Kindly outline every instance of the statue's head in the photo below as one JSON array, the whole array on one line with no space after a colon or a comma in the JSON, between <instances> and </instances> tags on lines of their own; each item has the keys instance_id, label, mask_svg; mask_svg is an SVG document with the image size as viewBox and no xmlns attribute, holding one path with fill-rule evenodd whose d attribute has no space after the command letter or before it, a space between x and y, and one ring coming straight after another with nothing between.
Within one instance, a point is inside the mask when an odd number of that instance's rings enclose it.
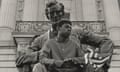
<instances>
[{"instance_id":1,"label":"statue's head","mask_svg":"<svg viewBox=\"0 0 120 72\"><path fill-rule=\"evenodd\" d=\"M64 15L64 5L61 3L56 2L58 1L52 1L48 3L47 2L45 12L48 19L49 20L53 22L55 22L59 20L61 20L61 19Z\"/></svg>"}]
</instances>

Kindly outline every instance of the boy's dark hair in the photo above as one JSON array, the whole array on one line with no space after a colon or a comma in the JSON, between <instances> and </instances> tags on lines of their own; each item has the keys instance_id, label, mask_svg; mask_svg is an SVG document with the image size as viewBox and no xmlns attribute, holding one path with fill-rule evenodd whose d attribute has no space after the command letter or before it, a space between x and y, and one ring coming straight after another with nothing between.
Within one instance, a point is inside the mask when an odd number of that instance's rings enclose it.
<instances>
[{"instance_id":1,"label":"boy's dark hair","mask_svg":"<svg viewBox=\"0 0 120 72\"><path fill-rule=\"evenodd\" d=\"M48 19L49 19L48 13L50 12L47 10L54 8L52 7L57 7L55 9L58 7L60 7L63 14L64 16L64 5L61 3L56 2L58 1L52 1L46 4L46 6L45 13Z\"/></svg>"}]
</instances>

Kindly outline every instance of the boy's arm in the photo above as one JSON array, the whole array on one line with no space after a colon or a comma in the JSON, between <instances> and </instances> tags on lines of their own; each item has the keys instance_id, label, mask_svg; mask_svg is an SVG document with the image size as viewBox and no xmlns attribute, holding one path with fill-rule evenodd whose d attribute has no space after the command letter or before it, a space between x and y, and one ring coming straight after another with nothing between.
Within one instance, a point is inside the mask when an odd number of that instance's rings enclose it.
<instances>
[{"instance_id":1,"label":"boy's arm","mask_svg":"<svg viewBox=\"0 0 120 72\"><path fill-rule=\"evenodd\" d=\"M57 66L58 67L62 67L60 66L64 63L63 62L62 60L58 60L52 59L50 57L51 53L50 55L51 50L48 44L49 41L47 41L44 45L40 52L39 60L42 64L53 65Z\"/></svg>"},{"instance_id":2,"label":"boy's arm","mask_svg":"<svg viewBox=\"0 0 120 72\"><path fill-rule=\"evenodd\" d=\"M81 47L77 46L76 47L76 56L70 59L76 64L83 64L83 65L88 63L88 60L89 54L85 54L85 53Z\"/></svg>"}]
</instances>

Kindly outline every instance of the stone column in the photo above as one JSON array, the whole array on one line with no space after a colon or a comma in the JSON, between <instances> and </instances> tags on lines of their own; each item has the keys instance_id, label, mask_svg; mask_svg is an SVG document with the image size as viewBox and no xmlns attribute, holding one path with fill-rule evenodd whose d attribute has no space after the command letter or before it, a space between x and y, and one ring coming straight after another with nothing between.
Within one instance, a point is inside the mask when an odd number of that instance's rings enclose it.
<instances>
[{"instance_id":1,"label":"stone column","mask_svg":"<svg viewBox=\"0 0 120 72\"><path fill-rule=\"evenodd\" d=\"M76 21L76 0L72 0L71 4L71 8L70 17L71 21Z\"/></svg>"},{"instance_id":2,"label":"stone column","mask_svg":"<svg viewBox=\"0 0 120 72\"><path fill-rule=\"evenodd\" d=\"M1 7L0 9L0 17L1 15Z\"/></svg>"},{"instance_id":3,"label":"stone column","mask_svg":"<svg viewBox=\"0 0 120 72\"><path fill-rule=\"evenodd\" d=\"M0 1L0 17L1 15L1 0Z\"/></svg>"},{"instance_id":4,"label":"stone column","mask_svg":"<svg viewBox=\"0 0 120 72\"><path fill-rule=\"evenodd\" d=\"M96 3L95 2L97 1L93 0L82 0L83 8L83 15L84 21L96 21L97 19L97 14Z\"/></svg>"},{"instance_id":5,"label":"stone column","mask_svg":"<svg viewBox=\"0 0 120 72\"><path fill-rule=\"evenodd\" d=\"M109 36L113 41L115 44L116 45L120 45L120 12L118 2L118 0L103 0L104 6L105 19L108 32L110 33Z\"/></svg>"},{"instance_id":6,"label":"stone column","mask_svg":"<svg viewBox=\"0 0 120 72\"><path fill-rule=\"evenodd\" d=\"M38 13L38 21L45 21L45 0L39 0Z\"/></svg>"},{"instance_id":7,"label":"stone column","mask_svg":"<svg viewBox=\"0 0 120 72\"><path fill-rule=\"evenodd\" d=\"M82 0L72 0L71 5L70 20L71 19L73 21L82 21L83 19L83 15L82 4Z\"/></svg>"},{"instance_id":8,"label":"stone column","mask_svg":"<svg viewBox=\"0 0 120 72\"><path fill-rule=\"evenodd\" d=\"M15 14L16 16L16 8L17 0L2 0L1 6L1 10L0 23L0 45L3 45L1 46L6 45L4 46L9 45L13 44L13 40L12 33L15 28L16 18Z\"/></svg>"},{"instance_id":9,"label":"stone column","mask_svg":"<svg viewBox=\"0 0 120 72\"><path fill-rule=\"evenodd\" d=\"M76 7L76 11L77 15L76 14L77 20L78 21L83 21L83 9L82 4L82 0L76 0L76 5L75 3Z\"/></svg>"},{"instance_id":10,"label":"stone column","mask_svg":"<svg viewBox=\"0 0 120 72\"><path fill-rule=\"evenodd\" d=\"M23 17L23 21L37 21L38 15L38 7L39 1L37 0L24 0L24 8Z\"/></svg>"}]
</instances>

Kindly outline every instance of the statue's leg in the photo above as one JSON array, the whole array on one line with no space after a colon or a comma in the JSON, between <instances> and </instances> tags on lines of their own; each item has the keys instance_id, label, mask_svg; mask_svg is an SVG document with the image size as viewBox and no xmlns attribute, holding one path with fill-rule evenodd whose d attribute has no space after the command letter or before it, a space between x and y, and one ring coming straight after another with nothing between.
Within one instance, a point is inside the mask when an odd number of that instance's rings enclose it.
<instances>
[{"instance_id":1,"label":"statue's leg","mask_svg":"<svg viewBox=\"0 0 120 72\"><path fill-rule=\"evenodd\" d=\"M33 68L33 72L47 72L47 70L45 66L46 65L40 64L42 63L39 63L35 64Z\"/></svg>"}]
</instances>

